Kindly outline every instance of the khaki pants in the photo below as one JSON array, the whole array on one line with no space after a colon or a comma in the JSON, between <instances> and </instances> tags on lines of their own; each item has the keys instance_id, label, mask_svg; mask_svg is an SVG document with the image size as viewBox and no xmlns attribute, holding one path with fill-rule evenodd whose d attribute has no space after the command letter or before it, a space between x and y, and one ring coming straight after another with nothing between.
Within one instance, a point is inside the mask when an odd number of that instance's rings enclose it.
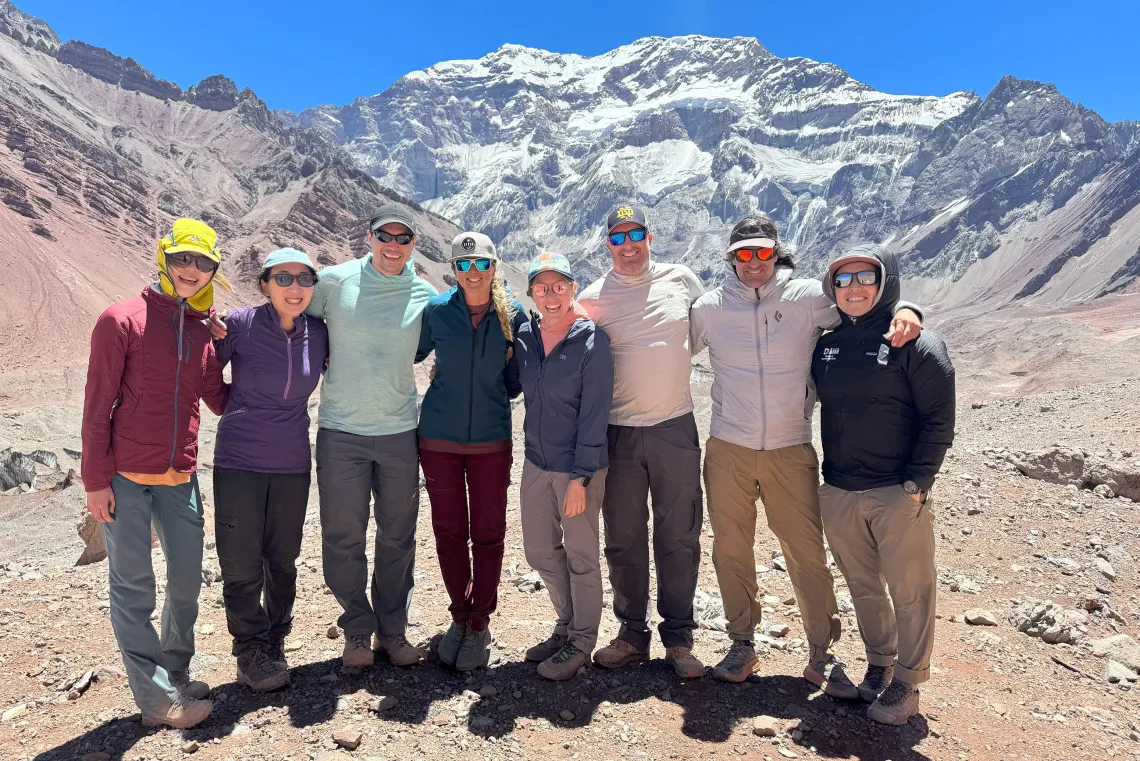
<instances>
[{"instance_id":1,"label":"khaki pants","mask_svg":"<svg viewBox=\"0 0 1140 761\"><path fill-rule=\"evenodd\" d=\"M820 488L820 500L827 536L835 559L849 586L869 665L895 666L894 679L912 684L928 681L935 627L936 578L931 497L921 505L896 485L861 491L848 491L824 484Z\"/></svg>"},{"instance_id":2,"label":"khaki pants","mask_svg":"<svg viewBox=\"0 0 1140 761\"><path fill-rule=\"evenodd\" d=\"M711 522L714 534L713 557L731 639L750 640L761 623L761 605L756 578L754 548L758 498L763 503L768 525L780 543L802 617L813 660L823 659L840 636L841 627L831 574L827 564L818 498L818 458L810 443L769 450L753 450L712 437L707 440L704 473Z\"/></svg>"}]
</instances>

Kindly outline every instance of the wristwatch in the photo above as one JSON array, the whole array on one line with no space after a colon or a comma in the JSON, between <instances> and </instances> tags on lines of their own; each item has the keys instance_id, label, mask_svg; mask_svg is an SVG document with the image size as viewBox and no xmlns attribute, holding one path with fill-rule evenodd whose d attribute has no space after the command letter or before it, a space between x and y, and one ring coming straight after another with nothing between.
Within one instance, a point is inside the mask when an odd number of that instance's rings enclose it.
<instances>
[{"instance_id":1,"label":"wristwatch","mask_svg":"<svg viewBox=\"0 0 1140 761\"><path fill-rule=\"evenodd\" d=\"M573 480L581 484L584 488L589 486L591 480L591 476L579 476L573 478Z\"/></svg>"},{"instance_id":2,"label":"wristwatch","mask_svg":"<svg viewBox=\"0 0 1140 761\"><path fill-rule=\"evenodd\" d=\"M913 481L907 480L902 485L903 490L909 495L914 496L919 494L920 490L917 484Z\"/></svg>"}]
</instances>

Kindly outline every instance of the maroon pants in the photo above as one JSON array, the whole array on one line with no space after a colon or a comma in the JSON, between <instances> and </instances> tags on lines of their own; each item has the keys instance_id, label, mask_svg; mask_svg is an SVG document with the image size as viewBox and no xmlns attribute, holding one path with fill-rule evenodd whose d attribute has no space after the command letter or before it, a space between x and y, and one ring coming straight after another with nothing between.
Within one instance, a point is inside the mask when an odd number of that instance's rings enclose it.
<instances>
[{"instance_id":1,"label":"maroon pants","mask_svg":"<svg viewBox=\"0 0 1140 761\"><path fill-rule=\"evenodd\" d=\"M431 505L432 522L443 580L451 601L449 608L454 621L466 624L480 632L488 627L490 616L497 608L497 591L501 573L506 527L507 493L513 459L511 451L472 455L420 450L420 460Z\"/></svg>"}]
</instances>

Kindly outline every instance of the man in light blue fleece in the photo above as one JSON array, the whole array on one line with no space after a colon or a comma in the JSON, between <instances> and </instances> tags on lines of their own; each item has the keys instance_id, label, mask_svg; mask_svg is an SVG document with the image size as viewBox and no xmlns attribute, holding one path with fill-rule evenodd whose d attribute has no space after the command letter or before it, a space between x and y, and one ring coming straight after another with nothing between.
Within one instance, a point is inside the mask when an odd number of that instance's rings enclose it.
<instances>
[{"instance_id":1,"label":"man in light blue fleece","mask_svg":"<svg viewBox=\"0 0 1140 761\"><path fill-rule=\"evenodd\" d=\"M372 252L363 258L324 269L306 313L324 320L329 334L330 364L321 393L316 451L325 581L344 611L337 622L345 634L343 665L354 667L372 666L375 651L385 651L396 666L419 663L420 653L406 641L405 631L412 590L418 498L417 411L413 364L419 340L422 310L436 290L416 274L410 258L416 242L415 222L406 208L392 204L382 207L371 219L367 240ZM371 604L366 590L368 574L365 546L371 495L375 497L376 532Z\"/></svg>"}]
</instances>

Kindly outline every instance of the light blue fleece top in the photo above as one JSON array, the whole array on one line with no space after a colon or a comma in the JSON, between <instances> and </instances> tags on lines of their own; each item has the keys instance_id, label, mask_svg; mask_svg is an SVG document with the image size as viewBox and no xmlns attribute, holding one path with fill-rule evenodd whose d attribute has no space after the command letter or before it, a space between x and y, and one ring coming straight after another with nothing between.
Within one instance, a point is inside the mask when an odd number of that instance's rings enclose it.
<instances>
[{"instance_id":1,"label":"light blue fleece top","mask_svg":"<svg viewBox=\"0 0 1140 761\"><path fill-rule=\"evenodd\" d=\"M372 264L372 254L323 269L306 313L324 320L329 331L330 363L322 388L318 417L320 427L366 436L392 435L417 428L416 393L413 365L419 340L423 308L436 291L428 282L416 276L411 260L399 275L389 277L381 274Z\"/></svg>"}]
</instances>

